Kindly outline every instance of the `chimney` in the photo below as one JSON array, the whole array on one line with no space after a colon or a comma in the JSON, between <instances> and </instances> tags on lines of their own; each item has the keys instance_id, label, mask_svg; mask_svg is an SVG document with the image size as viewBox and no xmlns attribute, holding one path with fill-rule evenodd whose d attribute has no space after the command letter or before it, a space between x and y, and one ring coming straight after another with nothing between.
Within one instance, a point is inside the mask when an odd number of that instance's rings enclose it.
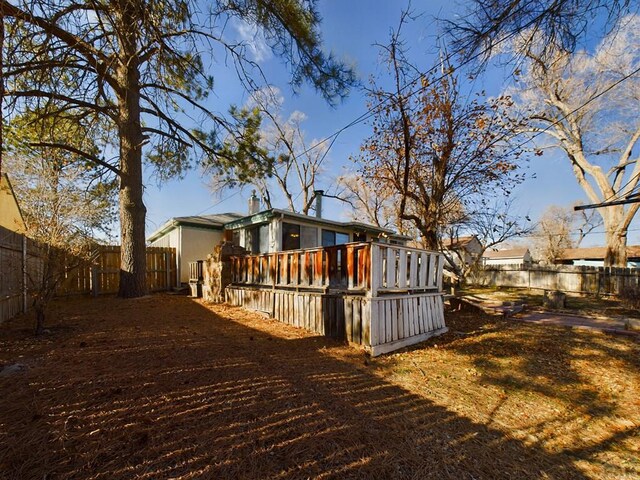
<instances>
[{"instance_id":1,"label":"chimney","mask_svg":"<svg viewBox=\"0 0 640 480\"><path fill-rule=\"evenodd\" d=\"M322 199L324 192L323 190L314 190L315 206L315 211L317 219L322 217Z\"/></svg>"},{"instance_id":2,"label":"chimney","mask_svg":"<svg viewBox=\"0 0 640 480\"><path fill-rule=\"evenodd\" d=\"M251 196L248 201L248 211L249 215L252 215L258 213L260 209L260 202L256 194L256 190L253 190Z\"/></svg>"}]
</instances>

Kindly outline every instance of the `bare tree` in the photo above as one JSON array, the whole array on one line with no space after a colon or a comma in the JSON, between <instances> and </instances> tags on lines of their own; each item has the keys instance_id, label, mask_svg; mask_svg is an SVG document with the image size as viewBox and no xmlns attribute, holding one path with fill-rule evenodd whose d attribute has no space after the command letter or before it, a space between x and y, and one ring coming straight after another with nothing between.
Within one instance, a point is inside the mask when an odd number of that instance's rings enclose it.
<instances>
[{"instance_id":1,"label":"bare tree","mask_svg":"<svg viewBox=\"0 0 640 480\"><path fill-rule=\"evenodd\" d=\"M377 190L393 191L398 203L397 220L411 222L427 248L440 249L443 234L450 225L455 225L481 211L487 199L502 191L509 191L521 178L517 171L517 163L522 151L508 144L517 126L505 113L512 101L505 96L485 101L478 97L468 101L459 91L457 77L452 67L443 59L438 75L422 76L418 85L413 81L418 71L406 58L399 30L392 34L389 45L381 46L387 60L393 87L392 91L375 86L371 89L370 102L373 106L373 134L361 145L361 153L357 160L364 178ZM400 25L408 19L404 14Z\"/></svg>"},{"instance_id":2,"label":"bare tree","mask_svg":"<svg viewBox=\"0 0 640 480\"><path fill-rule=\"evenodd\" d=\"M592 54L582 51L573 54L558 49L550 60L539 57L532 48L527 55L528 62L519 80L518 88L510 92L517 100L526 123L525 131L534 135L545 135L554 140L554 145L566 155L578 183L591 203L600 203L615 199L622 199L634 192L640 179L640 162L635 154L640 136L640 50L628 47L640 43L640 16L621 18L621 24L614 34L605 37ZM598 210L604 223L607 251L604 265L621 266L626 264L627 231L640 206L640 204L609 206Z\"/></svg>"},{"instance_id":3,"label":"bare tree","mask_svg":"<svg viewBox=\"0 0 640 480\"><path fill-rule=\"evenodd\" d=\"M552 205L545 210L538 224L536 231L536 236L533 243L536 257L549 263L554 263L557 259L561 257L564 250L575 247L575 243L572 237L572 233L575 221L575 217L571 211L562 207Z\"/></svg>"},{"instance_id":4,"label":"bare tree","mask_svg":"<svg viewBox=\"0 0 640 480\"><path fill-rule=\"evenodd\" d=\"M542 215L535 230L534 249L536 257L553 264L557 259L561 258L564 251L569 248L578 248L587 235L602 225L602 220L594 211L588 212L584 211L576 212L572 209L551 204Z\"/></svg>"},{"instance_id":5,"label":"bare tree","mask_svg":"<svg viewBox=\"0 0 640 480\"><path fill-rule=\"evenodd\" d=\"M337 182L341 191L340 195L351 207L350 216L354 219L358 219L382 228L391 228L396 226L397 220L394 210L397 203L395 194L389 189L379 189L373 188L372 184L358 174L351 173L342 175L338 177Z\"/></svg>"},{"instance_id":6,"label":"bare tree","mask_svg":"<svg viewBox=\"0 0 640 480\"><path fill-rule=\"evenodd\" d=\"M253 93L252 98L243 109L235 109L241 114L252 111L257 120L255 134L258 147L255 154L262 157L259 163L265 167L248 172L232 168L222 171L218 169L209 172L212 176L211 186L213 190L219 192L227 188L251 185L257 189L266 208L273 208L274 197L282 196L289 210L307 215L314 205L314 191L319 188L324 165L328 151L328 145L316 139L307 142L302 124L308 118L303 112L296 110L286 117L282 115L284 98L278 88L270 86ZM232 150L236 148L234 136L228 136L227 141Z\"/></svg>"},{"instance_id":7,"label":"bare tree","mask_svg":"<svg viewBox=\"0 0 640 480\"><path fill-rule=\"evenodd\" d=\"M530 234L536 228L527 215L523 216L513 213L513 198L507 197L497 198L490 202L485 202L484 208L478 209L471 215L465 218L458 224L450 226L444 236L446 243L450 245L455 245L461 236L475 236L480 244L480 248L475 254L471 262L467 262L462 249L442 249L450 269L459 278L465 278L471 271L479 266L485 252L490 249L510 240Z\"/></svg>"},{"instance_id":8,"label":"bare tree","mask_svg":"<svg viewBox=\"0 0 640 480\"><path fill-rule=\"evenodd\" d=\"M30 249L35 255L25 272L36 317L35 333L41 335L44 331L47 306L66 277L91 258L96 235L108 236L116 216L112 198L114 190L96 182L93 170L78 167L77 160L54 150L25 148L23 143L21 149L11 151L11 155L5 158L5 168L11 172L14 187L26 224L25 235L30 239ZM41 132L40 138L46 138L46 132Z\"/></svg>"}]
</instances>

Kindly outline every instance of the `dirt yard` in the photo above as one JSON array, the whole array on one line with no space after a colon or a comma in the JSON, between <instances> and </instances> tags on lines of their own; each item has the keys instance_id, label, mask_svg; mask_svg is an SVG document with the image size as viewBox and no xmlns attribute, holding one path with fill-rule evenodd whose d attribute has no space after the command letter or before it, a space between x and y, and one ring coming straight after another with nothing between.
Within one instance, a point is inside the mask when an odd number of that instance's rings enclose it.
<instances>
[{"instance_id":1,"label":"dirt yard","mask_svg":"<svg viewBox=\"0 0 640 480\"><path fill-rule=\"evenodd\" d=\"M423 478L454 479L638 479L640 475L640 345L634 339L552 327L542 327L464 314L450 315L446 321L452 332L409 351L370 360L359 350L234 308L210 307L184 297L161 295L135 300L102 299L57 302L50 318L50 333L39 340L31 336L29 319L18 319L0 326L0 365L22 363L26 370L0 378L0 479L184 479Z\"/></svg>"}]
</instances>

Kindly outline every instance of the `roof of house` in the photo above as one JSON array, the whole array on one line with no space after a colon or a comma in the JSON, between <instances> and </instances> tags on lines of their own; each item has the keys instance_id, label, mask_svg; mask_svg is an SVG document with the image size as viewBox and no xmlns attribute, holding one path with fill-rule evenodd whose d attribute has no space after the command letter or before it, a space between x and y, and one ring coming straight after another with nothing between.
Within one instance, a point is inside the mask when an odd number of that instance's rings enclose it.
<instances>
[{"instance_id":1,"label":"roof of house","mask_svg":"<svg viewBox=\"0 0 640 480\"><path fill-rule=\"evenodd\" d=\"M520 247L522 248L518 248L499 250L488 250L483 254L483 258L494 259L507 259L516 258L520 259L525 257L525 256L529 251L529 249L525 247Z\"/></svg>"},{"instance_id":2,"label":"roof of house","mask_svg":"<svg viewBox=\"0 0 640 480\"><path fill-rule=\"evenodd\" d=\"M353 221L343 222L296 213L290 211L272 208L268 210L262 211L252 215L243 216L232 221L226 224L224 228L231 229L235 229L268 221L275 216L282 216L287 218L300 220L305 222L314 224L338 227L360 231L381 234L385 234L391 237L401 239L411 239L409 237L398 234L392 230L360 222Z\"/></svg>"},{"instance_id":3,"label":"roof of house","mask_svg":"<svg viewBox=\"0 0 640 480\"><path fill-rule=\"evenodd\" d=\"M243 217L243 215L231 212L226 213L208 215L190 216L174 217L170 219L148 237L148 241L152 242L179 226L188 226L192 227L216 230L222 230L225 224Z\"/></svg>"},{"instance_id":4,"label":"roof of house","mask_svg":"<svg viewBox=\"0 0 640 480\"><path fill-rule=\"evenodd\" d=\"M560 254L559 260L604 260L606 253L606 247L590 247L586 248L574 248L566 249ZM640 245L633 245L631 246L627 246L627 259L640 258Z\"/></svg>"},{"instance_id":5,"label":"roof of house","mask_svg":"<svg viewBox=\"0 0 640 480\"><path fill-rule=\"evenodd\" d=\"M469 236L465 236L454 238L448 238L443 241L444 248L449 249L462 248L470 244L473 240L477 240L476 236L473 235Z\"/></svg>"}]
</instances>

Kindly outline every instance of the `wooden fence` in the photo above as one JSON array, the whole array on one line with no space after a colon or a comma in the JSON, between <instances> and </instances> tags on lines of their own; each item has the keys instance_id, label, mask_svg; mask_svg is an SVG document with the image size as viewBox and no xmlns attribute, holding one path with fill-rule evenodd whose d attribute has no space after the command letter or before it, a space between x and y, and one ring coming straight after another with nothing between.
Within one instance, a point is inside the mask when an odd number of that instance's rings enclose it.
<instances>
[{"instance_id":1,"label":"wooden fence","mask_svg":"<svg viewBox=\"0 0 640 480\"><path fill-rule=\"evenodd\" d=\"M559 265L533 266L510 265L490 265L476 272L467 281L472 284L550 290L558 290L570 293L593 295L609 295L618 296L629 290L640 291L640 269L624 268Z\"/></svg>"},{"instance_id":2,"label":"wooden fence","mask_svg":"<svg viewBox=\"0 0 640 480\"><path fill-rule=\"evenodd\" d=\"M120 246L99 246L92 260L78 268L70 271L58 295L92 294L96 295L117 293L119 288L120 272ZM146 251L147 267L147 285L150 292L169 290L176 286L176 255L175 248L165 247L148 247Z\"/></svg>"},{"instance_id":3,"label":"wooden fence","mask_svg":"<svg viewBox=\"0 0 640 480\"><path fill-rule=\"evenodd\" d=\"M29 291L34 280L38 278L38 273L42 267L42 259L37 255L38 249L34 242L20 234L0 227L0 323L22 312L26 312L29 307ZM56 292L57 296L92 294L93 295L117 293L119 286L120 246L99 246L90 261L77 263L70 259L65 275ZM176 253L174 248L147 248L147 282L150 291L169 290L175 286L176 270Z\"/></svg>"},{"instance_id":4,"label":"wooden fence","mask_svg":"<svg viewBox=\"0 0 640 480\"><path fill-rule=\"evenodd\" d=\"M445 331L442 295L442 271L444 259L441 254L405 247L372 243L355 243L338 246L232 257L232 284L225 289L227 302L267 313L280 321L318 333L344 339L365 346L374 356L419 342Z\"/></svg>"},{"instance_id":5,"label":"wooden fence","mask_svg":"<svg viewBox=\"0 0 640 480\"><path fill-rule=\"evenodd\" d=\"M26 284L27 267L33 266L35 260L29 255L28 244L28 240L22 235L2 227L0 227L0 323L5 320L10 318L21 312L25 311L27 304L23 286Z\"/></svg>"}]
</instances>

